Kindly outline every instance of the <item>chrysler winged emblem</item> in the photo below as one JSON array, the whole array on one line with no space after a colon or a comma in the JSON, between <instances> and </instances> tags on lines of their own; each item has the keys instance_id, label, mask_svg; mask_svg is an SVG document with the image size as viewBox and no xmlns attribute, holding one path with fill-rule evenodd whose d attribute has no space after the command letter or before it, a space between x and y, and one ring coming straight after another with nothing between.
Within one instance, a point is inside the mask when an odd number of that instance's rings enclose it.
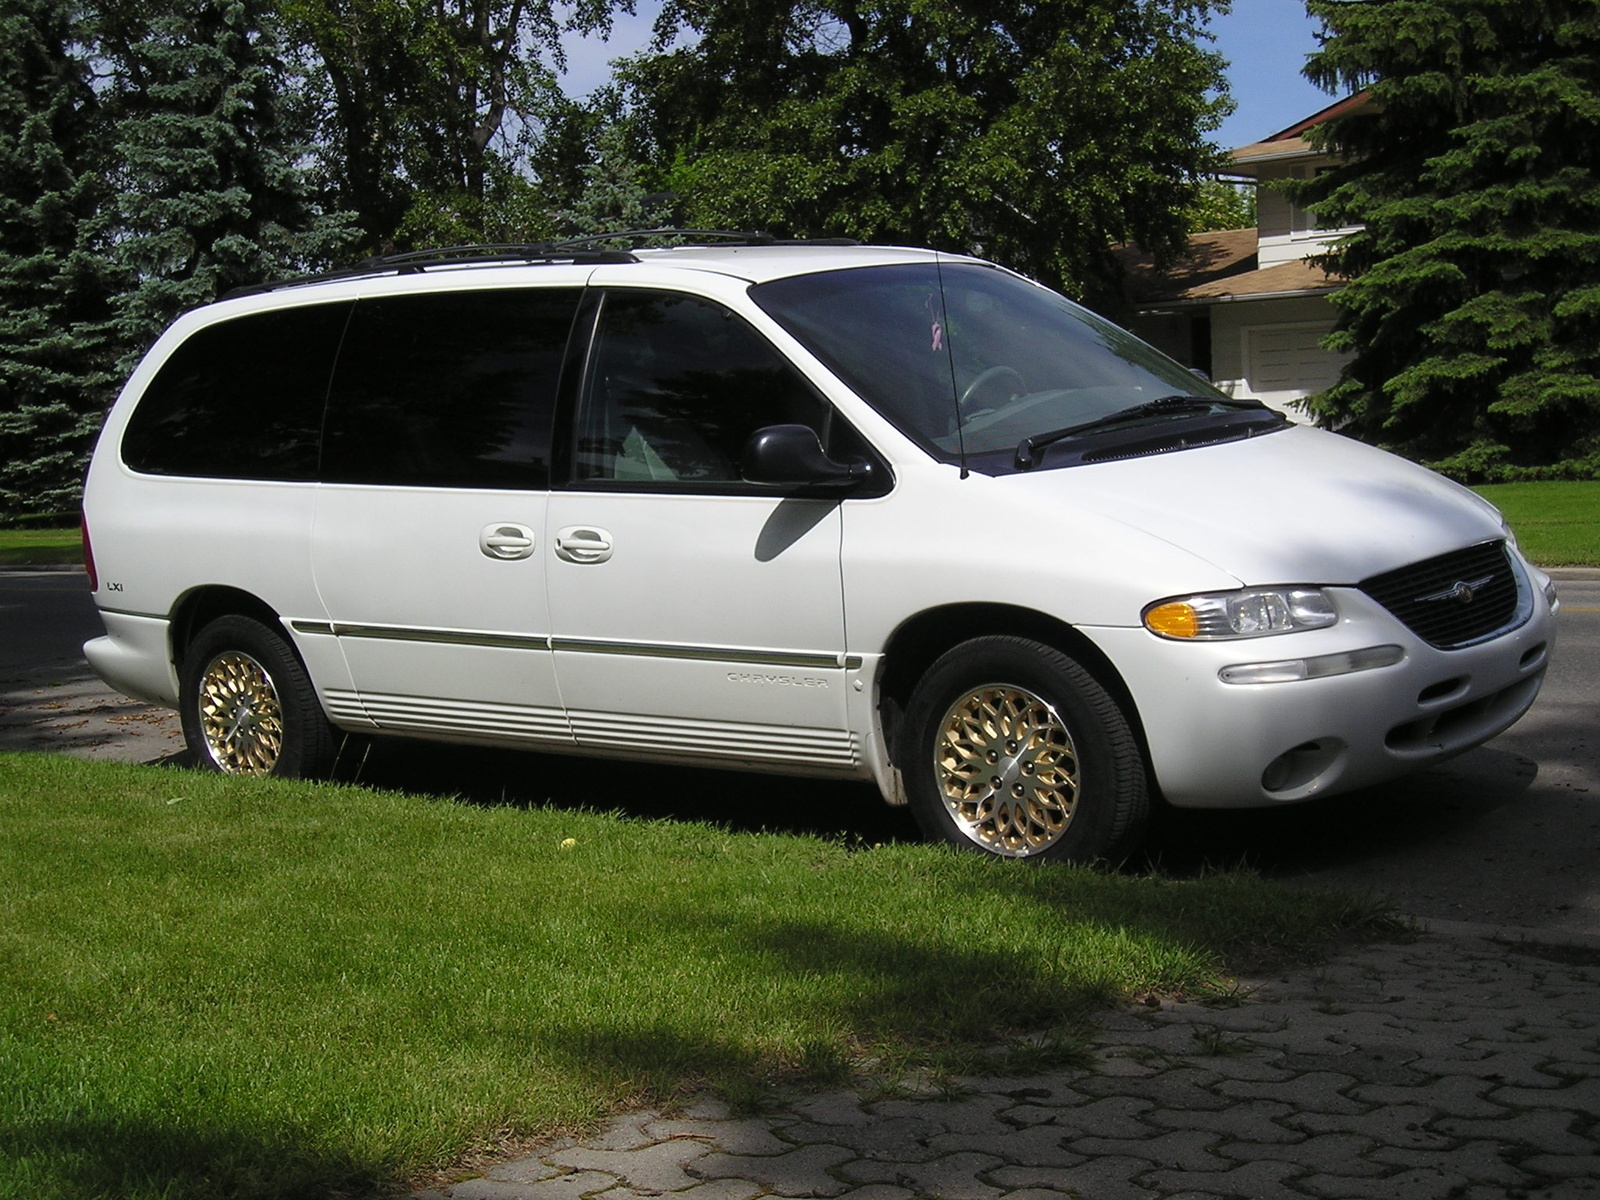
<instances>
[{"instance_id":1,"label":"chrysler winged emblem","mask_svg":"<svg viewBox=\"0 0 1600 1200\"><path fill-rule=\"evenodd\" d=\"M1464 604L1471 603L1479 591L1493 581L1493 574L1469 581L1457 581L1450 588L1431 594L1415 598L1414 603L1427 603L1449 601L1454 601Z\"/></svg>"}]
</instances>

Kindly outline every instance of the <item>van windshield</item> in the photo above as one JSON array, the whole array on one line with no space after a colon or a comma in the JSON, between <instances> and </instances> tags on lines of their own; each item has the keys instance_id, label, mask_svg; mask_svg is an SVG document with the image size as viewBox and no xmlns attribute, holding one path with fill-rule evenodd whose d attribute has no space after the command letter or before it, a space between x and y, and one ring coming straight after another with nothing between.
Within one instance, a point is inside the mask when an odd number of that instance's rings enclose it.
<instances>
[{"instance_id":1,"label":"van windshield","mask_svg":"<svg viewBox=\"0 0 1600 1200\"><path fill-rule=\"evenodd\" d=\"M1140 445L1124 453L1151 453L1196 444L1195 434L1205 426L1218 426L1212 441L1285 427L1282 417L1258 402L1233 400L1130 334L1055 293L998 268L967 262L888 265L808 274L760 284L750 291L757 303L868 402L936 458L991 473L1030 469L1050 456L1049 466L1085 461L1084 446ZM1181 444L1167 444L1182 426Z\"/></svg>"}]
</instances>

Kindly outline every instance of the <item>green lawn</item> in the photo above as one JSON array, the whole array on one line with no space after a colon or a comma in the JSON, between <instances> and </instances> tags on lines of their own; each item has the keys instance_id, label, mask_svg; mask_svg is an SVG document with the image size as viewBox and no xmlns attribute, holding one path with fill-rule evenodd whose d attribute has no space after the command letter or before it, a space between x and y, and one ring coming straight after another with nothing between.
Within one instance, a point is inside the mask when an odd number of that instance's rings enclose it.
<instances>
[{"instance_id":1,"label":"green lawn","mask_svg":"<svg viewBox=\"0 0 1600 1200\"><path fill-rule=\"evenodd\" d=\"M1348 932L1388 926L1380 911L1345 897L1281 890L1246 874L1178 881L1004 863L926 846L864 847L796 836L734 834L706 825L630 820L587 812L486 807L343 787L247 780L37 756L0 754L0 1195L37 1199L363 1196L502 1137L586 1126L631 1103L668 1101L708 1085L740 1103L756 1103L775 1082L832 1085L865 1071L883 1087L912 1070L1027 1069L1080 1054L1087 1011L1137 993L1219 994L1238 955L1312 950Z\"/></svg>"},{"instance_id":2,"label":"green lawn","mask_svg":"<svg viewBox=\"0 0 1600 1200\"><path fill-rule=\"evenodd\" d=\"M59 529L24 529L0 527L0 566L30 565L82 564L81 536L79 528Z\"/></svg>"},{"instance_id":3,"label":"green lawn","mask_svg":"<svg viewBox=\"0 0 1600 1200\"><path fill-rule=\"evenodd\" d=\"M1475 490L1500 509L1516 533L1518 544L1531 561L1544 566L1600 566L1600 481L1551 481L1478 486Z\"/></svg>"}]
</instances>

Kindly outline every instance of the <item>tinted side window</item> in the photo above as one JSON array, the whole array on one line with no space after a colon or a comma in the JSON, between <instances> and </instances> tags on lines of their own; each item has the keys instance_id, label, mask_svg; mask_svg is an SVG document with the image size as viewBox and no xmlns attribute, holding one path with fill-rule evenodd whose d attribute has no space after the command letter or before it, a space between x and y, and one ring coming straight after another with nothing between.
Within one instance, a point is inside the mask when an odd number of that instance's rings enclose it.
<instances>
[{"instance_id":1,"label":"tinted side window","mask_svg":"<svg viewBox=\"0 0 1600 1200\"><path fill-rule=\"evenodd\" d=\"M828 406L770 344L732 312L703 299L668 293L614 292L605 295L579 415L574 467L577 479L639 484L648 487L740 482L739 462L746 441L755 430L772 424L799 423L826 434Z\"/></svg>"},{"instance_id":2,"label":"tinted side window","mask_svg":"<svg viewBox=\"0 0 1600 1200\"><path fill-rule=\"evenodd\" d=\"M133 470L152 474L301 481L315 479L320 428L333 362L350 308L347 302L257 313L203 328L177 348L146 389L122 437L122 460Z\"/></svg>"},{"instance_id":3,"label":"tinted side window","mask_svg":"<svg viewBox=\"0 0 1600 1200\"><path fill-rule=\"evenodd\" d=\"M542 488L548 486L550 430L561 364L580 289L496 290L387 297L360 301L350 322L329 401L322 470L324 481L473 488Z\"/></svg>"}]
</instances>

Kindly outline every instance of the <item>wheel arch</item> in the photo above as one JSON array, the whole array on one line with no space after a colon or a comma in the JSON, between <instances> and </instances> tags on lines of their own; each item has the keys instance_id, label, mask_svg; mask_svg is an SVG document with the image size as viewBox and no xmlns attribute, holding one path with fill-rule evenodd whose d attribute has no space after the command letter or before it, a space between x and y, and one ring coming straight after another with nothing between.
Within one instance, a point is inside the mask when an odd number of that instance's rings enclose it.
<instances>
[{"instance_id":1,"label":"wheel arch","mask_svg":"<svg viewBox=\"0 0 1600 1200\"><path fill-rule=\"evenodd\" d=\"M188 650L197 634L216 619L231 615L248 616L281 633L293 653L299 658L299 652L284 629L280 615L267 603L252 593L226 585L202 585L184 594L173 608L169 627L170 651L174 668L181 671Z\"/></svg>"},{"instance_id":2,"label":"wheel arch","mask_svg":"<svg viewBox=\"0 0 1600 1200\"><path fill-rule=\"evenodd\" d=\"M1128 687L1108 657L1088 637L1068 623L1034 609L998 603L973 602L940 607L914 615L893 632L886 646L878 686L878 714L891 763L901 766L903 717L913 689L931 665L950 648L975 638L995 635L1023 637L1051 647L1078 661L1115 700L1135 735L1151 779L1148 745L1139 710Z\"/></svg>"}]
</instances>

